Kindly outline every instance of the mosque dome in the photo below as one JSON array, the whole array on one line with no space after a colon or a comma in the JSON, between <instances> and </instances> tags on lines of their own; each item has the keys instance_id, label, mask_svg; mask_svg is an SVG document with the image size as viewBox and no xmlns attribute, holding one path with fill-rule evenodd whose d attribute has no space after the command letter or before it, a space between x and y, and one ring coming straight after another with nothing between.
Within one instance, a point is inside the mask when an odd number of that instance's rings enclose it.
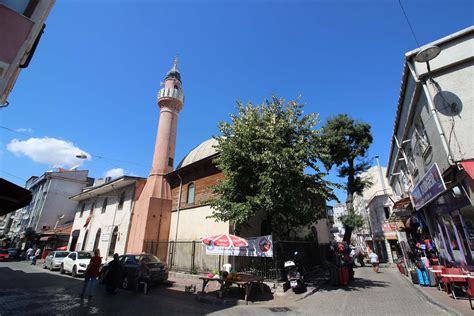
<instances>
[{"instance_id":1,"label":"mosque dome","mask_svg":"<svg viewBox=\"0 0 474 316\"><path fill-rule=\"evenodd\" d=\"M216 139L212 138L203 142L196 147L187 154L181 161L178 165L176 169L179 169L186 166L194 163L201 160L209 157L217 153L215 146L217 146L218 142Z\"/></svg>"}]
</instances>

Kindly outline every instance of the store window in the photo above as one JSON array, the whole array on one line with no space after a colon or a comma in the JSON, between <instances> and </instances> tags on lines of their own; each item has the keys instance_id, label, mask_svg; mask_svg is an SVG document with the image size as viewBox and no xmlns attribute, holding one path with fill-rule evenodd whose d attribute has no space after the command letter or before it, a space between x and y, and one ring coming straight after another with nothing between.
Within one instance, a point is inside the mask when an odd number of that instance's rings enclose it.
<instances>
[{"instance_id":1,"label":"store window","mask_svg":"<svg viewBox=\"0 0 474 316\"><path fill-rule=\"evenodd\" d=\"M97 231L95 239L93 249L91 250L96 251L94 250L98 248L98 246L100 239L101 234L101 230L100 227Z\"/></svg>"},{"instance_id":2,"label":"store window","mask_svg":"<svg viewBox=\"0 0 474 316\"><path fill-rule=\"evenodd\" d=\"M453 222L457 229L459 233L461 242L466 258L467 263L470 265L474 265L474 206L467 206L459 211L455 210L452 214Z\"/></svg>"},{"instance_id":3,"label":"store window","mask_svg":"<svg viewBox=\"0 0 474 316\"><path fill-rule=\"evenodd\" d=\"M445 215L441 217L442 222L444 226L447 239L447 243L453 258L456 263L460 263L465 262L464 255L461 249L461 247L458 241L460 241L459 240L456 229L453 225L451 219L450 215Z\"/></svg>"},{"instance_id":4,"label":"store window","mask_svg":"<svg viewBox=\"0 0 474 316\"><path fill-rule=\"evenodd\" d=\"M187 203L188 204L194 204L195 200L195 185L194 183L190 183L188 186Z\"/></svg>"},{"instance_id":5,"label":"store window","mask_svg":"<svg viewBox=\"0 0 474 316\"><path fill-rule=\"evenodd\" d=\"M122 195L121 193L118 205L118 210L122 210L123 208L124 203L125 199L125 192L122 192Z\"/></svg>"},{"instance_id":6,"label":"store window","mask_svg":"<svg viewBox=\"0 0 474 316\"><path fill-rule=\"evenodd\" d=\"M417 143L423 155L427 151L430 146L430 144L426 130L423 121L419 117L415 123L415 134L417 139Z\"/></svg>"},{"instance_id":7,"label":"store window","mask_svg":"<svg viewBox=\"0 0 474 316\"><path fill-rule=\"evenodd\" d=\"M101 207L101 212L102 214L105 213L108 202L108 198L106 198L103 200L102 209Z\"/></svg>"},{"instance_id":8,"label":"store window","mask_svg":"<svg viewBox=\"0 0 474 316\"><path fill-rule=\"evenodd\" d=\"M83 203L81 209L80 214L79 212L79 217L82 218L83 216L83 214L85 210L85 203Z\"/></svg>"},{"instance_id":9,"label":"store window","mask_svg":"<svg viewBox=\"0 0 474 316\"><path fill-rule=\"evenodd\" d=\"M118 235L118 227L116 226L113 231L111 239L110 246L108 254L109 256L113 256L113 255L115 251L116 244Z\"/></svg>"}]
</instances>

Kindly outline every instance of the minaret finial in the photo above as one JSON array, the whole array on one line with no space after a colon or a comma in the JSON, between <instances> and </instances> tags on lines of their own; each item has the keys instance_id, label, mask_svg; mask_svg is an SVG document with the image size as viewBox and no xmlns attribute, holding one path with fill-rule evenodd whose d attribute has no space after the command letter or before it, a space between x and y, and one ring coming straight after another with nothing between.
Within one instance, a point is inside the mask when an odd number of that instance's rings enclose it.
<instances>
[{"instance_id":1,"label":"minaret finial","mask_svg":"<svg viewBox=\"0 0 474 316\"><path fill-rule=\"evenodd\" d=\"M179 56L177 53L176 55L173 62L173 70L177 71L175 70L177 70L177 65L179 60Z\"/></svg>"}]
</instances>

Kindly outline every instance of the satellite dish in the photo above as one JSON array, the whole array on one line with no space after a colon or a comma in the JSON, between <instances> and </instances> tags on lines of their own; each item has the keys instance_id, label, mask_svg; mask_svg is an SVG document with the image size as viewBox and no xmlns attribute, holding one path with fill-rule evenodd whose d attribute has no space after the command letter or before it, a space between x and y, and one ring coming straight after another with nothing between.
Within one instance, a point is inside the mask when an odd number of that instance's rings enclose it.
<instances>
[{"instance_id":1,"label":"satellite dish","mask_svg":"<svg viewBox=\"0 0 474 316\"><path fill-rule=\"evenodd\" d=\"M427 46L429 47L424 48L415 56L415 60L420 63L428 62L430 61L439 55L441 51L440 47L436 46Z\"/></svg>"}]
</instances>

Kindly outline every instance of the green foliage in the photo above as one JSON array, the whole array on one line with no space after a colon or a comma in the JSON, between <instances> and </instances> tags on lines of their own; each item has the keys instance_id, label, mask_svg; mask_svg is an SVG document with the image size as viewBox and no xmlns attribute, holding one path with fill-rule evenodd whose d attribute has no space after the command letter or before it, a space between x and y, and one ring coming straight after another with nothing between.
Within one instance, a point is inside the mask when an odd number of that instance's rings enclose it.
<instances>
[{"instance_id":1,"label":"green foliage","mask_svg":"<svg viewBox=\"0 0 474 316\"><path fill-rule=\"evenodd\" d=\"M318 122L316 114L303 115L303 105L298 100L290 101L285 104L283 100L273 96L272 99L258 105L237 103L238 114L231 115L231 122L220 122L219 127L222 137L216 138L218 142L217 150L221 153L214 161L226 177L212 189L217 197L210 202L213 209L213 217L220 221L231 221L238 226L257 214L265 214L266 219L270 221L273 233L288 236L291 229L314 222L325 213L325 201L335 198L332 189L334 185L323 178L327 175L319 169L317 162L322 155L319 133L315 128Z\"/></svg>"},{"instance_id":2,"label":"green foliage","mask_svg":"<svg viewBox=\"0 0 474 316\"><path fill-rule=\"evenodd\" d=\"M360 193L372 184L370 179L361 178L360 174L365 171L371 166L367 158L367 151L373 140L371 133L371 127L368 123L358 122L351 118L346 114L340 114L328 120L321 132L321 142L325 148L325 155L321 156L327 170L329 170L335 165L338 169L339 177L347 178L346 188L347 192L347 198L346 202L348 211L348 215L343 220L346 232L345 241L349 241L353 229L362 226L363 222L362 217L354 213L352 203L354 193Z\"/></svg>"}]
</instances>

